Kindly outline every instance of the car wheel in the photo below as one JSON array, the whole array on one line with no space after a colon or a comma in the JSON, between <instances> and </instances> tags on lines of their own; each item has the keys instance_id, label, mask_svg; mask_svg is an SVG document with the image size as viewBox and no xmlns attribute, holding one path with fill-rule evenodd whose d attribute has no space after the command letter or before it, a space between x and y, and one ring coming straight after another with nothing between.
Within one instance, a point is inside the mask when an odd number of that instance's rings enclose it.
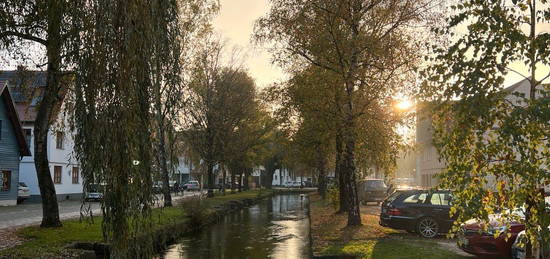
<instances>
[{"instance_id":1,"label":"car wheel","mask_svg":"<svg viewBox=\"0 0 550 259\"><path fill-rule=\"evenodd\" d=\"M435 237L438 233L439 229L439 226L435 219L434 219L430 217L424 217L419 220L417 226L417 232L423 237L427 238L431 238Z\"/></svg>"}]
</instances>

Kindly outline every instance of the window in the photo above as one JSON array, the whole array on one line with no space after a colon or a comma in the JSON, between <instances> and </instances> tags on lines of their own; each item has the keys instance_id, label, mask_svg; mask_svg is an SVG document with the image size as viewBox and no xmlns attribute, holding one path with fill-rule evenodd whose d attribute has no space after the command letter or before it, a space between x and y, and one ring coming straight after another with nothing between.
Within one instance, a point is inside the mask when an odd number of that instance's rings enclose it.
<instances>
[{"instance_id":1,"label":"window","mask_svg":"<svg viewBox=\"0 0 550 259\"><path fill-rule=\"evenodd\" d=\"M56 148L59 149L63 149L64 133L62 132L57 132L56 137Z\"/></svg>"},{"instance_id":2,"label":"window","mask_svg":"<svg viewBox=\"0 0 550 259\"><path fill-rule=\"evenodd\" d=\"M73 167L72 170L72 183L74 184L78 184L79 182L79 168L77 167Z\"/></svg>"},{"instance_id":3,"label":"window","mask_svg":"<svg viewBox=\"0 0 550 259\"><path fill-rule=\"evenodd\" d=\"M451 197L449 193L437 192L438 193L433 193L431 197L430 202L432 205L436 205L447 206L450 204L450 199Z\"/></svg>"},{"instance_id":4,"label":"window","mask_svg":"<svg viewBox=\"0 0 550 259\"><path fill-rule=\"evenodd\" d=\"M411 195L405 199L404 198L403 203L424 203L427 197L427 193L423 193L418 193Z\"/></svg>"},{"instance_id":5,"label":"window","mask_svg":"<svg viewBox=\"0 0 550 259\"><path fill-rule=\"evenodd\" d=\"M386 189L387 187L384 182L383 180L367 180L365 186L365 190L380 189Z\"/></svg>"},{"instance_id":6,"label":"window","mask_svg":"<svg viewBox=\"0 0 550 259\"><path fill-rule=\"evenodd\" d=\"M54 183L57 184L61 184L62 178L62 167L60 166L54 166Z\"/></svg>"},{"instance_id":7,"label":"window","mask_svg":"<svg viewBox=\"0 0 550 259\"><path fill-rule=\"evenodd\" d=\"M8 191L10 190L11 182L11 171L0 171L0 191Z\"/></svg>"},{"instance_id":8,"label":"window","mask_svg":"<svg viewBox=\"0 0 550 259\"><path fill-rule=\"evenodd\" d=\"M27 145L29 148L29 150L31 146L32 134L32 130L30 129L24 129L25 137Z\"/></svg>"}]
</instances>

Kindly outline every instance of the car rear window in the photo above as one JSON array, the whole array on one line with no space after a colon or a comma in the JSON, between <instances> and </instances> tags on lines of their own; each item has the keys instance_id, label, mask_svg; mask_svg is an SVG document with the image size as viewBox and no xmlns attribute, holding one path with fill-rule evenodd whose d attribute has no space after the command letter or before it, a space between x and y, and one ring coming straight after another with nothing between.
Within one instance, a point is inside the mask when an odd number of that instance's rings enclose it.
<instances>
[{"instance_id":1,"label":"car rear window","mask_svg":"<svg viewBox=\"0 0 550 259\"><path fill-rule=\"evenodd\" d=\"M365 188L370 189L382 189L386 188L386 187L385 183L381 180L373 180L369 181L366 181L365 186Z\"/></svg>"},{"instance_id":2,"label":"car rear window","mask_svg":"<svg viewBox=\"0 0 550 259\"><path fill-rule=\"evenodd\" d=\"M19 186L23 187L27 187L27 185L23 182L19 182Z\"/></svg>"},{"instance_id":3,"label":"car rear window","mask_svg":"<svg viewBox=\"0 0 550 259\"><path fill-rule=\"evenodd\" d=\"M392 202L404 192L396 191L386 198L386 202L390 203Z\"/></svg>"},{"instance_id":4,"label":"car rear window","mask_svg":"<svg viewBox=\"0 0 550 259\"><path fill-rule=\"evenodd\" d=\"M423 192L421 193L415 193L409 196L403 200L403 203L423 203L425 202L427 197L427 193Z\"/></svg>"},{"instance_id":5,"label":"car rear window","mask_svg":"<svg viewBox=\"0 0 550 259\"><path fill-rule=\"evenodd\" d=\"M433 193L431 197L430 202L433 205L439 205L446 206L450 205L450 201L451 197L449 193L437 192L435 193Z\"/></svg>"}]
</instances>

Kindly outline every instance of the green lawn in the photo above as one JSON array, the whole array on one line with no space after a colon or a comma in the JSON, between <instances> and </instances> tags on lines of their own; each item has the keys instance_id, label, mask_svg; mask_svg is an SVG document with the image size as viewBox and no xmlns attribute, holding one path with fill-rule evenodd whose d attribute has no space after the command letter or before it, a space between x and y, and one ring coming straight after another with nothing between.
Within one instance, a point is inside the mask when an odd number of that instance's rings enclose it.
<instances>
[{"instance_id":1,"label":"green lawn","mask_svg":"<svg viewBox=\"0 0 550 259\"><path fill-rule=\"evenodd\" d=\"M318 195L312 195L310 199L312 201L310 207L311 223L313 242L312 246L315 254L322 255L354 255L361 259L398 258L407 258L414 259L418 258L435 259L455 259L466 258L444 248L435 240L423 239L392 229L383 227L378 224L379 216L364 211L361 216L363 225L355 227L346 227L347 219L347 213L336 214L334 207L326 202L322 201Z\"/></svg>"},{"instance_id":2,"label":"green lawn","mask_svg":"<svg viewBox=\"0 0 550 259\"><path fill-rule=\"evenodd\" d=\"M381 238L380 239L376 239L357 241L352 241L344 245L338 245L330 246L322 250L321 254L327 254L331 255L344 254L355 255L362 259L382 259L386 258L391 259L414 259L418 258L429 259L451 259L466 258L452 252L439 248L430 242L403 240L399 240L388 238L387 239Z\"/></svg>"},{"instance_id":3,"label":"green lawn","mask_svg":"<svg viewBox=\"0 0 550 259\"><path fill-rule=\"evenodd\" d=\"M18 235L28 240L22 244L15 247L0 251L0 258L41 258L64 257L71 257L68 250L64 249L68 244L78 241L87 242L98 242L102 241L102 236L101 227L102 217L94 217L94 223L84 222L80 222L77 220L67 220L63 221L63 226L59 228L53 228L43 229L38 226L34 226L22 228L17 231ZM187 220L183 206L176 206L174 207L153 209L153 213L152 218L155 226L163 226L177 222L181 222ZM217 196L206 200L206 206L211 207L216 206L234 200L259 197L261 191L257 190L251 190L244 192L222 196ZM260 195L267 196L273 192L266 190L262 190Z\"/></svg>"}]
</instances>

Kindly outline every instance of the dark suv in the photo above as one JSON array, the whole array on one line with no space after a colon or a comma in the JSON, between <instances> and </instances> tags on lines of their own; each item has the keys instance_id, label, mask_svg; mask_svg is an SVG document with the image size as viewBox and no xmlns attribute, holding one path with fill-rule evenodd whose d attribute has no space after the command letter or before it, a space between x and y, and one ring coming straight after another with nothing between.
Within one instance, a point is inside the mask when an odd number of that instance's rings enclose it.
<instances>
[{"instance_id":1,"label":"dark suv","mask_svg":"<svg viewBox=\"0 0 550 259\"><path fill-rule=\"evenodd\" d=\"M376 202L379 204L386 198L387 194L387 187L383 179L368 179L366 180L359 181L358 186L358 195L360 200L364 205L368 202Z\"/></svg>"},{"instance_id":2,"label":"dark suv","mask_svg":"<svg viewBox=\"0 0 550 259\"><path fill-rule=\"evenodd\" d=\"M422 236L428 238L434 237L439 233L444 233L448 232L454 220L449 216L451 196L449 191L408 190L400 191L398 190L383 201L381 208L380 221L380 225L397 229L401 229L410 232L416 232Z\"/></svg>"}]
</instances>

